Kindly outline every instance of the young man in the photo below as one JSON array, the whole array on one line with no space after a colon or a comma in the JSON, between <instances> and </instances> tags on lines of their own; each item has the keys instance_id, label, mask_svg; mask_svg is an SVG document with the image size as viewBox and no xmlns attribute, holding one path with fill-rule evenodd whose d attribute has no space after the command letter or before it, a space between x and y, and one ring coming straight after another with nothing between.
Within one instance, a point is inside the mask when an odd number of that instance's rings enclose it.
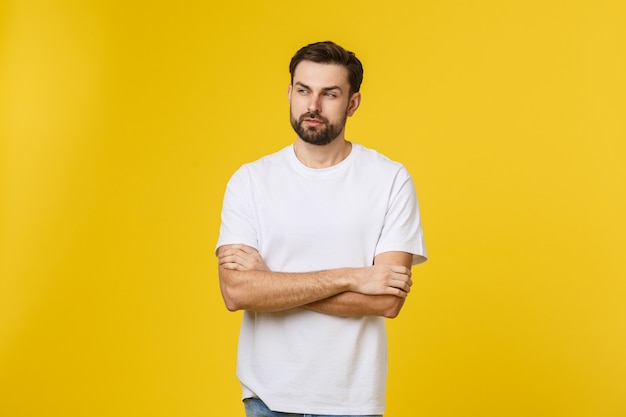
<instances>
[{"instance_id":1,"label":"young man","mask_svg":"<svg viewBox=\"0 0 626 417\"><path fill-rule=\"evenodd\" d=\"M344 139L346 119L356 112L361 101L360 87L363 75L362 65L354 54L331 42L319 42L301 48L290 62L291 83L288 90L291 123L297 135L296 143L255 162L243 165L232 177L227 186L222 211L222 221L217 248L221 292L227 308L232 311L244 310L238 350L237 374L241 383L247 417L297 415L380 415L384 412L387 344L384 319L398 316L412 284L410 267L427 260L417 200L411 178L404 167L380 154Z\"/></svg>"}]
</instances>

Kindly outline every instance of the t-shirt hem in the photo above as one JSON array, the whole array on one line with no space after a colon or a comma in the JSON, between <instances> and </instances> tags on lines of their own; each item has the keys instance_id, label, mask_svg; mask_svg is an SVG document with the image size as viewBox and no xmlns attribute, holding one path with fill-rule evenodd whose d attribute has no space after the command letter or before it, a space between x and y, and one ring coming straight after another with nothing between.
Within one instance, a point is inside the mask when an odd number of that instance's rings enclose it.
<instances>
[{"instance_id":1,"label":"t-shirt hem","mask_svg":"<svg viewBox=\"0 0 626 417\"><path fill-rule=\"evenodd\" d=\"M243 239L235 239L231 241L226 240L217 242L214 252L217 256L217 252L218 250L221 246L230 245L241 244L246 245L258 250L258 246L256 241L249 240Z\"/></svg>"},{"instance_id":2,"label":"t-shirt hem","mask_svg":"<svg viewBox=\"0 0 626 417\"><path fill-rule=\"evenodd\" d=\"M413 255L412 261L412 265L417 265L425 262L429 259L426 250L422 247L404 247L402 248L393 246L395 247L387 247L377 248L375 256L387 252L404 252L409 253Z\"/></svg>"},{"instance_id":3,"label":"t-shirt hem","mask_svg":"<svg viewBox=\"0 0 626 417\"><path fill-rule=\"evenodd\" d=\"M372 408L348 408L326 407L319 407L319 405L308 405L298 404L296 405L287 403L271 402L261 399L272 411L287 413L307 414L330 415L380 415L385 413L385 406L372 406Z\"/></svg>"}]
</instances>

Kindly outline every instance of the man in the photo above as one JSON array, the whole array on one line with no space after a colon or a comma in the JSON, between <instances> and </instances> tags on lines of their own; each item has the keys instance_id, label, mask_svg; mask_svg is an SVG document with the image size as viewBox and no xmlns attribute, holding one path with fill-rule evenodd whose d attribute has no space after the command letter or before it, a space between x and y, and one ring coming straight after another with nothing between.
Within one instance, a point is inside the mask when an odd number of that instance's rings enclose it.
<instances>
[{"instance_id":1,"label":"man","mask_svg":"<svg viewBox=\"0 0 626 417\"><path fill-rule=\"evenodd\" d=\"M288 89L291 123L297 135L296 142L278 152L241 167L232 177L227 186L222 211L222 222L217 248L221 292L228 311L244 310L238 350L237 374L241 383L247 417L298 415L380 415L384 412L387 344L384 319L398 316L412 284L410 267L426 260L419 210L412 180L404 167L374 151L345 140L345 121L356 112L361 101L360 87L363 75L362 65L354 54L331 42L319 42L301 48L290 62L291 83Z\"/></svg>"}]
</instances>

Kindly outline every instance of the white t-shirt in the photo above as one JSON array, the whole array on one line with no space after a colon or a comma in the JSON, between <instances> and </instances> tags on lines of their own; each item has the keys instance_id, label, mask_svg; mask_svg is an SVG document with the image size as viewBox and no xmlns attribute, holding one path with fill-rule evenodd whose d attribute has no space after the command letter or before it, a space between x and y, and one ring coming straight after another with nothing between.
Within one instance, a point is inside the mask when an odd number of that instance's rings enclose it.
<instances>
[{"instance_id":1,"label":"white t-shirt","mask_svg":"<svg viewBox=\"0 0 626 417\"><path fill-rule=\"evenodd\" d=\"M353 143L351 154L338 165L322 169L309 169L297 159L292 146L243 166L233 175L227 186L222 211L222 222L217 247L227 244L246 244L257 249L271 271L306 272L346 267L364 267L372 265L375 256L383 252L400 251L414 254L413 264L424 262L426 256L418 205L412 180L404 167L375 151ZM355 317L339 317L297 308L276 313L244 312L239 341L237 371L243 390L243 398L260 397L273 411L316 414L383 414L385 405L385 386L387 370L387 342L384 318L375 316Z\"/></svg>"}]
</instances>

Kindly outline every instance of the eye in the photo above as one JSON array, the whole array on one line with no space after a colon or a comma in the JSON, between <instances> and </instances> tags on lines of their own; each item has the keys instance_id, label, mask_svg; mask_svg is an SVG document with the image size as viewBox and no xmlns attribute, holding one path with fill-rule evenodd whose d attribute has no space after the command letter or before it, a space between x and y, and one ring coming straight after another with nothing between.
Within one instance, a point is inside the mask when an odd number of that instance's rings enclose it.
<instances>
[{"instance_id":1,"label":"eye","mask_svg":"<svg viewBox=\"0 0 626 417\"><path fill-rule=\"evenodd\" d=\"M336 94L331 92L326 92L328 93L323 94L327 97L331 98L335 98L336 96Z\"/></svg>"},{"instance_id":2,"label":"eye","mask_svg":"<svg viewBox=\"0 0 626 417\"><path fill-rule=\"evenodd\" d=\"M297 92L302 95L304 95L308 94L308 90L307 89L299 88L301 89L297 89Z\"/></svg>"}]
</instances>

